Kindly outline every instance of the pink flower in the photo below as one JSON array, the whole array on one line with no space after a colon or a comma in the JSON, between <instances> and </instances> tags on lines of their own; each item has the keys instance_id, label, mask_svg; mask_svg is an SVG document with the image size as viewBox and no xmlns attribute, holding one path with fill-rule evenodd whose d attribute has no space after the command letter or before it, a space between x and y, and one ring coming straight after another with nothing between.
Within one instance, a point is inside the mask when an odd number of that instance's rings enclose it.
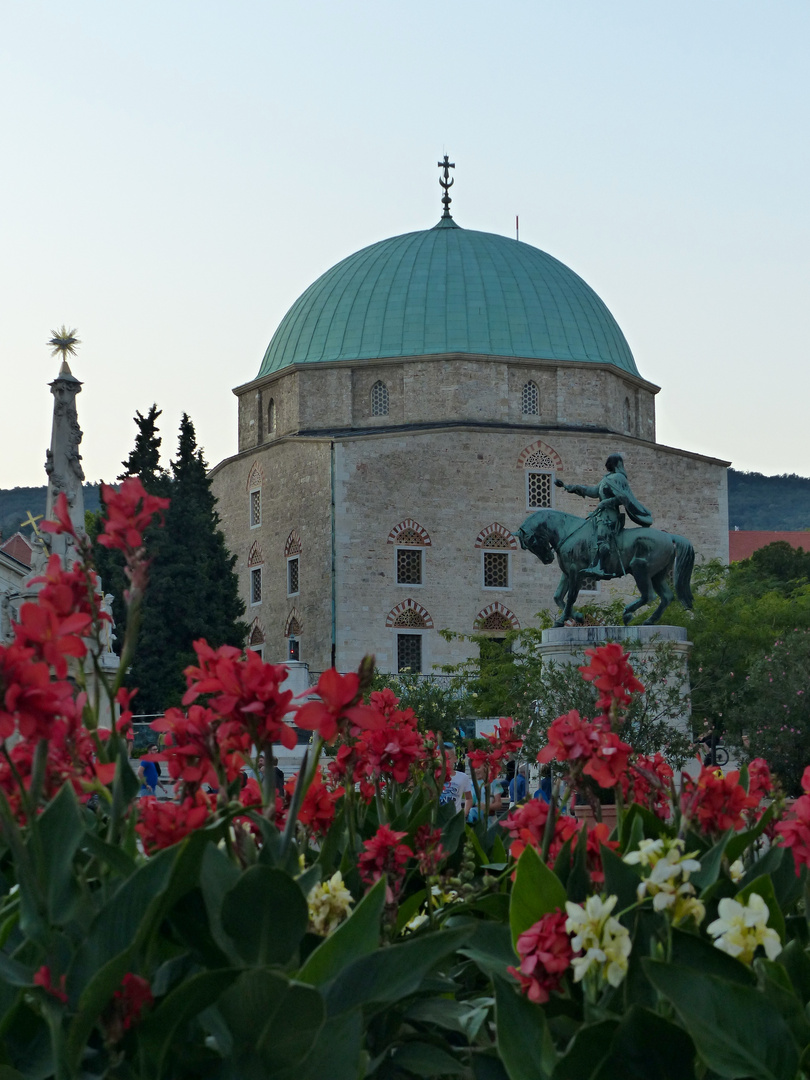
<instances>
[{"instance_id":1,"label":"pink flower","mask_svg":"<svg viewBox=\"0 0 810 1080\"><path fill-rule=\"evenodd\" d=\"M387 877L389 885L395 888L399 886L405 873L405 867L409 858L413 857L413 852L409 846L400 842L408 833L391 830L388 826L383 825L379 827L374 836L363 843L363 850L357 860L357 866L361 879L369 885L374 884L384 873Z\"/></svg>"},{"instance_id":2,"label":"pink flower","mask_svg":"<svg viewBox=\"0 0 810 1080\"><path fill-rule=\"evenodd\" d=\"M550 994L560 988L563 976L570 966L573 955L570 939L565 930L566 914L558 910L544 916L517 939L516 950L521 960L519 968L510 967L508 971L519 980L524 994L533 1002L543 1004L549 1000Z\"/></svg>"}]
</instances>

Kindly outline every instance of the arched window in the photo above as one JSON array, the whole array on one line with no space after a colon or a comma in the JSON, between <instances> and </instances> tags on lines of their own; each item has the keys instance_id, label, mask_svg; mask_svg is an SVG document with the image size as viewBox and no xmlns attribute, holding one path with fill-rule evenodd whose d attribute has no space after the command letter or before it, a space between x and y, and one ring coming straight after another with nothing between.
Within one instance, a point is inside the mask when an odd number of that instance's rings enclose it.
<instances>
[{"instance_id":1,"label":"arched window","mask_svg":"<svg viewBox=\"0 0 810 1080\"><path fill-rule=\"evenodd\" d=\"M300 661L300 642L301 626L296 609L293 609L288 617L287 623L285 627L285 637L287 640L287 659L293 661Z\"/></svg>"},{"instance_id":2,"label":"arched window","mask_svg":"<svg viewBox=\"0 0 810 1080\"><path fill-rule=\"evenodd\" d=\"M522 414L529 416L538 416L540 412L540 403L539 390L535 382L529 381L523 385L522 389L521 400Z\"/></svg>"},{"instance_id":3,"label":"arched window","mask_svg":"<svg viewBox=\"0 0 810 1080\"><path fill-rule=\"evenodd\" d=\"M276 406L273 398L271 398L268 404L267 411L267 430L268 434L274 433L276 426Z\"/></svg>"},{"instance_id":4,"label":"arched window","mask_svg":"<svg viewBox=\"0 0 810 1080\"><path fill-rule=\"evenodd\" d=\"M551 508L552 504L552 498L554 474L554 463L552 459L540 451L536 451L525 461L526 479L527 509Z\"/></svg>"},{"instance_id":5,"label":"arched window","mask_svg":"<svg viewBox=\"0 0 810 1080\"><path fill-rule=\"evenodd\" d=\"M371 412L372 416L389 416L389 395L387 387L382 381L378 380L371 388Z\"/></svg>"},{"instance_id":6,"label":"arched window","mask_svg":"<svg viewBox=\"0 0 810 1080\"><path fill-rule=\"evenodd\" d=\"M247 647L249 651L256 651L263 658L265 639L264 633L257 619L254 619L249 631Z\"/></svg>"}]
</instances>

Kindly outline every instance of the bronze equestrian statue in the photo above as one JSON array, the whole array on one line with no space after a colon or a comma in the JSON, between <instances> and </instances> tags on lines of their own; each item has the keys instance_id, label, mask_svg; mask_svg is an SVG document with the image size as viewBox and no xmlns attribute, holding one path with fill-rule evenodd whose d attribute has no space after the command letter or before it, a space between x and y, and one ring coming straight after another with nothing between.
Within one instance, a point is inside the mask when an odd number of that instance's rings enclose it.
<instances>
[{"instance_id":1,"label":"bronze equestrian statue","mask_svg":"<svg viewBox=\"0 0 810 1080\"><path fill-rule=\"evenodd\" d=\"M621 454L611 454L606 462L606 474L596 486L555 483L570 493L599 500L598 508L585 519L553 509L542 509L528 516L516 534L522 547L532 552L545 564L553 563L555 552L562 574L554 599L561 611L554 625L561 626L572 618L581 623L582 615L573 608L584 578L611 579L631 574L638 587L641 598L625 607L622 619L626 625L636 610L652 601L656 593L661 602L644 624L655 624L675 595L686 608L692 608L691 577L694 564L694 548L686 538L651 528L653 514L633 496ZM625 529L625 514L622 510L640 527ZM674 567L674 594L667 579Z\"/></svg>"}]
</instances>

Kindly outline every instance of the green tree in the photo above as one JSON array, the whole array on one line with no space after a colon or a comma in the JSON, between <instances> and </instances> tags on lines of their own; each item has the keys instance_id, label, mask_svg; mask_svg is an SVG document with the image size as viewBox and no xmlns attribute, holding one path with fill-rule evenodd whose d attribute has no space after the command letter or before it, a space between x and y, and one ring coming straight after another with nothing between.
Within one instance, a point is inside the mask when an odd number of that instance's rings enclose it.
<instances>
[{"instance_id":1,"label":"green tree","mask_svg":"<svg viewBox=\"0 0 810 1080\"><path fill-rule=\"evenodd\" d=\"M247 633L234 565L236 560L226 549L202 450L198 448L193 423L185 413L181 420L177 455L168 472L160 464L161 439L156 425L161 411L154 404L145 416L136 411L135 420L138 430L135 445L118 480L137 475L149 493L171 498L163 527L153 523L145 533L151 557L149 582L143 599L138 647L126 684L140 689L134 704L138 713L156 713L179 703L185 688L183 669L194 661L193 642L204 637L213 648L225 644L242 647ZM120 553L96 546L97 565L106 591L115 593L114 616L118 641L124 640L125 610L122 600L127 583Z\"/></svg>"},{"instance_id":2,"label":"green tree","mask_svg":"<svg viewBox=\"0 0 810 1080\"><path fill-rule=\"evenodd\" d=\"M202 451L197 445L194 426L186 413L181 420L177 457L172 463L167 485L171 501L163 529L158 531L158 543L143 604L143 620L138 648L129 681L140 690L137 700L139 712L157 712L179 703L186 686L182 670L194 661L193 642L204 637L213 648L225 644L243 647L248 627L240 620L244 612L234 568L236 558L227 552Z\"/></svg>"}]
</instances>

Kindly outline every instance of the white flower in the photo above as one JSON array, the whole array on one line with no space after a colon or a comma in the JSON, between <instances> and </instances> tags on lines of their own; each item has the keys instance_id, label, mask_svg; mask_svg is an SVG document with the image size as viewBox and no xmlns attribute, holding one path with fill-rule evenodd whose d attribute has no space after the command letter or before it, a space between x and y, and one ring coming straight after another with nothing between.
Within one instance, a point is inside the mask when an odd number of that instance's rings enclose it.
<instances>
[{"instance_id":1,"label":"white flower","mask_svg":"<svg viewBox=\"0 0 810 1080\"><path fill-rule=\"evenodd\" d=\"M574 981L579 982L587 977L590 991L595 992L606 982L615 988L621 983L627 973L628 961L632 946L629 932L611 914L617 902L616 895L603 900L600 896L590 896L584 906L570 902L566 903L567 920L565 926L566 932L572 935L572 950L581 951L583 955L573 958Z\"/></svg>"},{"instance_id":2,"label":"white flower","mask_svg":"<svg viewBox=\"0 0 810 1080\"><path fill-rule=\"evenodd\" d=\"M729 873L732 881L736 884L742 879L745 871L742 859L738 859L732 863L729 868Z\"/></svg>"},{"instance_id":3,"label":"white flower","mask_svg":"<svg viewBox=\"0 0 810 1080\"><path fill-rule=\"evenodd\" d=\"M328 936L350 912L353 901L351 894L343 883L342 875L339 870L329 880L314 887L308 895L309 916L311 929L322 936Z\"/></svg>"},{"instance_id":4,"label":"white flower","mask_svg":"<svg viewBox=\"0 0 810 1080\"><path fill-rule=\"evenodd\" d=\"M689 881L690 873L700 870L700 863L690 855L684 855L684 841L680 839L659 838L658 840L640 840L638 850L630 852L624 856L624 862L633 865L639 865L648 872L638 886L637 894L640 900L651 896L655 912L667 912L674 925L690 919L700 924L705 916L705 907L695 896L695 889Z\"/></svg>"},{"instance_id":5,"label":"white flower","mask_svg":"<svg viewBox=\"0 0 810 1080\"><path fill-rule=\"evenodd\" d=\"M730 898L721 899L718 906L719 917L706 928L715 939L714 946L747 964L752 962L757 947L762 945L769 960L774 958L783 950L777 930L767 927L769 910L763 898L755 893L751 893L746 904Z\"/></svg>"},{"instance_id":6,"label":"white flower","mask_svg":"<svg viewBox=\"0 0 810 1080\"><path fill-rule=\"evenodd\" d=\"M427 922L429 918L426 913L422 912L423 913L418 913L411 917L405 925L401 933L404 934L408 932L412 932L416 930Z\"/></svg>"}]
</instances>

